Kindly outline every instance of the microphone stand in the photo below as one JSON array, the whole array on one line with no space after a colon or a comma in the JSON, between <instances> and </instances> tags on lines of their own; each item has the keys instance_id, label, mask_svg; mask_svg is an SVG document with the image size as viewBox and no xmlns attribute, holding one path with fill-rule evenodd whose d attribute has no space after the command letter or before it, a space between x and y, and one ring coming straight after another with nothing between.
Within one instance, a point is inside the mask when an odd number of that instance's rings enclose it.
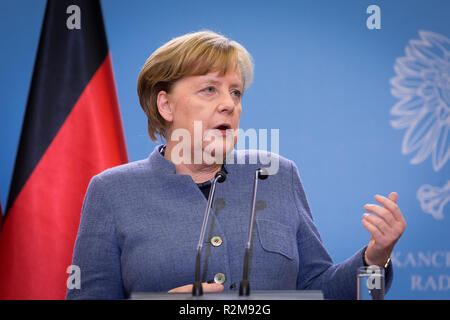
<instances>
[{"instance_id":1,"label":"microphone stand","mask_svg":"<svg viewBox=\"0 0 450 320\"><path fill-rule=\"evenodd\" d=\"M241 296L249 296L250 292L250 286L248 278L249 270L249 257L251 249L251 243L254 225L255 208L258 179L264 180L268 177L268 173L266 169L260 168L255 171L254 181L253 186L253 193L252 198L250 219L247 240L245 248L244 264L243 271L243 278L240 283L239 294Z\"/></svg>"},{"instance_id":2,"label":"microphone stand","mask_svg":"<svg viewBox=\"0 0 450 320\"><path fill-rule=\"evenodd\" d=\"M202 250L205 234L207 223L211 208L215 192L215 187L217 182L222 183L226 180L226 173L221 170L217 172L213 181L209 194L203 222L199 241L197 247L196 261L195 270L195 280L193 286L192 292L193 296L199 296L203 295L203 291L202 286L200 279L201 252Z\"/></svg>"}]
</instances>

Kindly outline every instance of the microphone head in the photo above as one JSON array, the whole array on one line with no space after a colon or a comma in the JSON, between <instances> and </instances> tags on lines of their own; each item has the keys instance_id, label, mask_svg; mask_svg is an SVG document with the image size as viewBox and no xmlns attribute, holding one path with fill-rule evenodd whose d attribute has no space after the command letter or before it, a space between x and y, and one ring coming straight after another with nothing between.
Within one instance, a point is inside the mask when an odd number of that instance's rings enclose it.
<instances>
[{"instance_id":1,"label":"microphone head","mask_svg":"<svg viewBox=\"0 0 450 320\"><path fill-rule=\"evenodd\" d=\"M227 176L225 172L222 170L221 170L217 172L215 176L216 180L218 178L217 182L222 183L226 180L226 176Z\"/></svg>"},{"instance_id":2,"label":"microphone head","mask_svg":"<svg viewBox=\"0 0 450 320\"><path fill-rule=\"evenodd\" d=\"M263 168L259 168L258 171L258 177L259 179L264 180L268 178L269 174L267 169Z\"/></svg>"}]
</instances>

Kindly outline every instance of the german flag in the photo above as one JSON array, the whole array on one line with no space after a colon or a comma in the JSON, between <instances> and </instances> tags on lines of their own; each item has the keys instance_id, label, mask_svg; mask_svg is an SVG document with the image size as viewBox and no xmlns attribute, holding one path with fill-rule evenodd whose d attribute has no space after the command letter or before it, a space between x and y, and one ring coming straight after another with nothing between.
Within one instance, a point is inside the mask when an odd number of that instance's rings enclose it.
<instances>
[{"instance_id":1,"label":"german flag","mask_svg":"<svg viewBox=\"0 0 450 320\"><path fill-rule=\"evenodd\" d=\"M65 299L66 283L69 276L66 272L71 264L73 249L78 229L83 198L90 180L95 175L106 169L128 161L112 68L111 59L107 43L101 8L99 0L48 0L46 7L39 43L12 180L0 236L0 299Z\"/></svg>"}]
</instances>

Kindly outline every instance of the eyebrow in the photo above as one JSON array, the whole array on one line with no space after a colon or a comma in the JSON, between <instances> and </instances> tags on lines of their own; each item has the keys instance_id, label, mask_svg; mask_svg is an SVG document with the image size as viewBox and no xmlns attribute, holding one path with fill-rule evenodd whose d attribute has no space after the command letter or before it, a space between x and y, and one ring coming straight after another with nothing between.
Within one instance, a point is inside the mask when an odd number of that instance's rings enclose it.
<instances>
[{"instance_id":1,"label":"eyebrow","mask_svg":"<svg viewBox=\"0 0 450 320\"><path fill-rule=\"evenodd\" d=\"M219 85L223 83L220 81L215 80L211 79L206 79L200 82L203 84L207 83L210 84ZM243 86L243 84L241 83L231 83L230 87L235 87L242 88Z\"/></svg>"}]
</instances>

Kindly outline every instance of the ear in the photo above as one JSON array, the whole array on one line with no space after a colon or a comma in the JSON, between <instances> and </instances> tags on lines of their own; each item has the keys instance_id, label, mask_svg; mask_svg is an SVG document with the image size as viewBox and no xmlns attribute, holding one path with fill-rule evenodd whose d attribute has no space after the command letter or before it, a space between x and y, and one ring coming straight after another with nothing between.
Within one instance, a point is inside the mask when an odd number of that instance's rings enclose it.
<instances>
[{"instance_id":1,"label":"ear","mask_svg":"<svg viewBox=\"0 0 450 320\"><path fill-rule=\"evenodd\" d=\"M169 103L169 94L165 91L160 91L157 96L157 105L158 111L163 118L168 122L172 122L173 120L173 111Z\"/></svg>"}]
</instances>

